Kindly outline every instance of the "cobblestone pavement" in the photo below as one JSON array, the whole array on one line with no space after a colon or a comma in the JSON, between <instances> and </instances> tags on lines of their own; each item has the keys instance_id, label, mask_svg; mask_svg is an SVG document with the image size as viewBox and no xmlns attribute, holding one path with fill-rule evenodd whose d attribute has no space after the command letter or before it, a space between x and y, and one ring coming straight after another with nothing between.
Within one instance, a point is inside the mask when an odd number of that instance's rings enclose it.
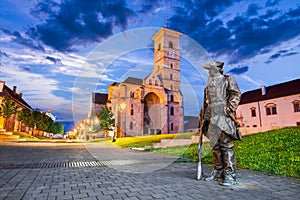
<instances>
[{"instance_id":1,"label":"cobblestone pavement","mask_svg":"<svg viewBox=\"0 0 300 200\"><path fill-rule=\"evenodd\" d=\"M13 200L24 199L32 200L51 199L59 200L64 199L143 199L248 199L300 199L300 180L245 170L238 170L238 185L231 187L220 186L214 182L195 181L197 163L175 162L176 158L150 153L138 152L122 149L106 144L58 143L34 142L19 142L17 143L1 143L0 148L0 199L9 199ZM211 170L204 165L204 172L207 176Z\"/></svg>"}]
</instances>

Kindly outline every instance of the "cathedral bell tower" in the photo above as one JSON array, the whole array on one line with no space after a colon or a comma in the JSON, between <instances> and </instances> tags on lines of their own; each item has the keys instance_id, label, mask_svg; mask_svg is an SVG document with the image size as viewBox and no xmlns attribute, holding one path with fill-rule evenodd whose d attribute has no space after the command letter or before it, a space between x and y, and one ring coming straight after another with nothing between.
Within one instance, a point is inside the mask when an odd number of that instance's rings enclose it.
<instances>
[{"instance_id":1,"label":"cathedral bell tower","mask_svg":"<svg viewBox=\"0 0 300 200\"><path fill-rule=\"evenodd\" d=\"M161 28L152 38L154 42L154 68L153 72L160 80L165 93L162 104L164 104L166 109L166 121L162 130L165 133L178 133L183 132L183 100L181 92L180 84L180 37L182 34L176 31L165 28Z\"/></svg>"},{"instance_id":2,"label":"cathedral bell tower","mask_svg":"<svg viewBox=\"0 0 300 200\"><path fill-rule=\"evenodd\" d=\"M165 88L171 91L180 91L180 53L179 38L182 34L173 30L171 30L166 28L162 28L153 36L152 40L154 41L154 73L160 77L163 85Z\"/></svg>"}]
</instances>

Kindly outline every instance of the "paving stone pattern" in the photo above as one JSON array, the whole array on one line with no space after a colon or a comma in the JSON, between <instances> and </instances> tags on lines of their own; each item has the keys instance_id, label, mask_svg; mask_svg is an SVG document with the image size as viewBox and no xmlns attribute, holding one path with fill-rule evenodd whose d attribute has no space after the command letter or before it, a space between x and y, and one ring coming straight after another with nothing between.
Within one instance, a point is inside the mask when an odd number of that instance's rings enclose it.
<instances>
[{"instance_id":1,"label":"paving stone pattern","mask_svg":"<svg viewBox=\"0 0 300 200\"><path fill-rule=\"evenodd\" d=\"M300 199L300 180L296 179L245 170L238 170L238 185L231 187L220 186L215 182L195 181L197 163L181 162L174 162L170 159L157 154L137 152L117 148L106 144L57 143L39 143L19 142L17 143L1 143L0 148L0 199L7 199L16 200L21 199L36 200L47 199L51 200L76 199L96 199L100 200L111 199L129 199L136 200L159 199L260 199ZM165 163L158 168L150 162L148 158ZM210 170L208 166L204 166L205 175L209 174ZM147 170L144 172L139 169L144 169L154 167L152 171ZM50 165L50 167L42 167L41 163ZM133 169L137 169L136 173L127 172ZM83 163L74 166L67 163ZM65 165L56 165L52 163L65 163ZM103 163L98 165L88 163ZM5 168L2 166L11 166Z\"/></svg>"}]
</instances>

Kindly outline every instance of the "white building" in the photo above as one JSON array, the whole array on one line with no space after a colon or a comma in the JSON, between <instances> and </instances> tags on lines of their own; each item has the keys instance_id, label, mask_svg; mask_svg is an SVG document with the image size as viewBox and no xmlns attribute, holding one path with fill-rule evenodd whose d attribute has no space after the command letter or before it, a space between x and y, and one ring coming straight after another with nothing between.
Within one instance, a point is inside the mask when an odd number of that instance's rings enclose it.
<instances>
[{"instance_id":1,"label":"white building","mask_svg":"<svg viewBox=\"0 0 300 200\"><path fill-rule=\"evenodd\" d=\"M253 133L272 129L277 128L291 126L300 126L300 79L295 80L291 81L267 87L263 87L259 89L254 90L243 93L240 103L236 112L237 119L239 122L242 129L245 128L244 133Z\"/></svg>"}]
</instances>

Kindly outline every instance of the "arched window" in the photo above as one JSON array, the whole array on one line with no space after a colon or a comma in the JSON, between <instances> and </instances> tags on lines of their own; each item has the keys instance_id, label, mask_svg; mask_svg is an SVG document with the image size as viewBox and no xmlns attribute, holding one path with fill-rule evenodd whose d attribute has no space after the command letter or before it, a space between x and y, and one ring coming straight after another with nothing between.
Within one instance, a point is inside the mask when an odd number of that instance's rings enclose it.
<instances>
[{"instance_id":1,"label":"arched window","mask_svg":"<svg viewBox=\"0 0 300 200\"><path fill-rule=\"evenodd\" d=\"M157 49L160 50L161 48L161 44L159 44Z\"/></svg>"},{"instance_id":2,"label":"arched window","mask_svg":"<svg viewBox=\"0 0 300 200\"><path fill-rule=\"evenodd\" d=\"M158 86L158 83L156 79L155 82L155 86Z\"/></svg>"},{"instance_id":3,"label":"arched window","mask_svg":"<svg viewBox=\"0 0 300 200\"><path fill-rule=\"evenodd\" d=\"M175 124L171 123L171 127L170 128L172 132L174 129L174 125Z\"/></svg>"},{"instance_id":4,"label":"arched window","mask_svg":"<svg viewBox=\"0 0 300 200\"><path fill-rule=\"evenodd\" d=\"M174 96L172 94L170 97L170 101L173 102L174 102Z\"/></svg>"},{"instance_id":5,"label":"arched window","mask_svg":"<svg viewBox=\"0 0 300 200\"><path fill-rule=\"evenodd\" d=\"M132 103L131 106L131 115L134 115L134 108Z\"/></svg>"},{"instance_id":6,"label":"arched window","mask_svg":"<svg viewBox=\"0 0 300 200\"><path fill-rule=\"evenodd\" d=\"M130 97L133 98L134 98L134 92L132 91L130 91Z\"/></svg>"},{"instance_id":7,"label":"arched window","mask_svg":"<svg viewBox=\"0 0 300 200\"><path fill-rule=\"evenodd\" d=\"M169 41L169 48L175 48L173 46L173 42Z\"/></svg>"},{"instance_id":8,"label":"arched window","mask_svg":"<svg viewBox=\"0 0 300 200\"><path fill-rule=\"evenodd\" d=\"M173 90L173 85L170 86L171 90Z\"/></svg>"},{"instance_id":9,"label":"arched window","mask_svg":"<svg viewBox=\"0 0 300 200\"><path fill-rule=\"evenodd\" d=\"M173 105L170 109L170 115L172 115L173 117L174 113L174 108Z\"/></svg>"},{"instance_id":10,"label":"arched window","mask_svg":"<svg viewBox=\"0 0 300 200\"><path fill-rule=\"evenodd\" d=\"M293 104L294 112L300 112L300 101L296 100L292 102Z\"/></svg>"},{"instance_id":11,"label":"arched window","mask_svg":"<svg viewBox=\"0 0 300 200\"><path fill-rule=\"evenodd\" d=\"M173 68L173 64L172 62L170 66L171 68L172 70Z\"/></svg>"},{"instance_id":12,"label":"arched window","mask_svg":"<svg viewBox=\"0 0 300 200\"><path fill-rule=\"evenodd\" d=\"M256 108L255 107L251 107L250 109L251 113L251 117L256 117Z\"/></svg>"},{"instance_id":13,"label":"arched window","mask_svg":"<svg viewBox=\"0 0 300 200\"><path fill-rule=\"evenodd\" d=\"M277 105L273 103L270 103L265 106L266 110L266 115L276 115L277 113Z\"/></svg>"},{"instance_id":14,"label":"arched window","mask_svg":"<svg viewBox=\"0 0 300 200\"><path fill-rule=\"evenodd\" d=\"M170 74L170 80L173 80L173 74Z\"/></svg>"},{"instance_id":15,"label":"arched window","mask_svg":"<svg viewBox=\"0 0 300 200\"><path fill-rule=\"evenodd\" d=\"M133 129L133 122L130 122L130 129Z\"/></svg>"},{"instance_id":16,"label":"arched window","mask_svg":"<svg viewBox=\"0 0 300 200\"><path fill-rule=\"evenodd\" d=\"M149 85L152 85L152 81L153 80L149 79Z\"/></svg>"}]
</instances>

